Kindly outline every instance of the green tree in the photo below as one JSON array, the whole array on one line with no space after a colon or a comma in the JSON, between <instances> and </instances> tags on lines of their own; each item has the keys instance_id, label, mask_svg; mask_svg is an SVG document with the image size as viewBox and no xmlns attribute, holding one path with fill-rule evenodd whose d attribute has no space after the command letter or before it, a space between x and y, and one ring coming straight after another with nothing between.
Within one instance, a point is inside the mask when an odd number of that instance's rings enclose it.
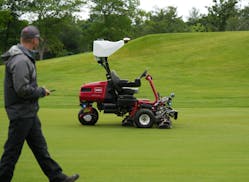
<instances>
[{"instance_id":1,"label":"green tree","mask_svg":"<svg viewBox=\"0 0 249 182\"><path fill-rule=\"evenodd\" d=\"M167 33L180 32L184 32L188 31L188 28L184 21L183 22L182 18L177 15L177 9L178 8L169 6L169 7L161 9L156 9L156 10L151 12L149 20L148 19L145 23L144 30L144 34L155 33Z\"/></svg>"},{"instance_id":2,"label":"green tree","mask_svg":"<svg viewBox=\"0 0 249 182\"><path fill-rule=\"evenodd\" d=\"M187 21L187 25L190 27L190 31L193 32L205 32L206 30L205 26L203 25L201 19L202 21L202 17L205 15L200 14L199 10L195 8L191 8L193 9L191 10Z\"/></svg>"},{"instance_id":3,"label":"green tree","mask_svg":"<svg viewBox=\"0 0 249 182\"><path fill-rule=\"evenodd\" d=\"M110 40L115 40L122 39L123 37L131 34L131 27L133 18L135 15L135 11L138 5L139 5L139 1L137 0L92 0L91 2L93 3L91 7L90 8L90 17L91 27L88 28L91 29L93 34L92 37L96 39L97 38L102 38Z\"/></svg>"},{"instance_id":4,"label":"green tree","mask_svg":"<svg viewBox=\"0 0 249 182\"><path fill-rule=\"evenodd\" d=\"M249 6L245 6L247 7L243 7L245 8L241 10L239 14L239 21L240 23L239 28L240 26L239 30L249 30Z\"/></svg>"},{"instance_id":5,"label":"green tree","mask_svg":"<svg viewBox=\"0 0 249 182\"><path fill-rule=\"evenodd\" d=\"M145 32L148 32L144 29L146 29L146 22L148 22L151 16L151 12L147 12L141 9L136 9L136 11L135 15L133 19L132 28L132 37L134 38L139 37L145 35Z\"/></svg>"},{"instance_id":6,"label":"green tree","mask_svg":"<svg viewBox=\"0 0 249 182\"><path fill-rule=\"evenodd\" d=\"M78 27L79 27L81 32L81 36L80 47L81 51L85 52L90 51L92 50L92 46L93 40L97 39L95 37L94 26L92 25L94 25L92 21L90 20L92 19L88 19L86 20L81 20L77 22Z\"/></svg>"},{"instance_id":7,"label":"green tree","mask_svg":"<svg viewBox=\"0 0 249 182\"><path fill-rule=\"evenodd\" d=\"M68 23L67 18L72 16L73 12L78 12L82 6L86 2L83 0L72 0L68 1L64 0L26 0L25 8L34 14L34 18L31 20L34 24L38 26L42 34L43 39L44 39L39 49L40 59L43 59L45 51L52 55L58 56L65 52L63 43L60 39L60 35L61 35L64 29L66 23ZM71 36L68 36L68 41L70 41Z\"/></svg>"},{"instance_id":8,"label":"green tree","mask_svg":"<svg viewBox=\"0 0 249 182\"><path fill-rule=\"evenodd\" d=\"M22 0L18 1L10 0L1 0L0 3L0 9L1 7L0 14L0 48L1 52L6 51L11 45L16 44L19 40L20 35L20 31L23 26L27 25L28 22L26 21L19 20L19 17L24 13L23 6L24 1Z\"/></svg>"},{"instance_id":9,"label":"green tree","mask_svg":"<svg viewBox=\"0 0 249 182\"><path fill-rule=\"evenodd\" d=\"M238 11L236 7L238 0L213 0L214 5L210 7L208 7L208 14L206 18L208 29L212 31L225 31L226 29L227 23L230 18L236 16Z\"/></svg>"},{"instance_id":10,"label":"green tree","mask_svg":"<svg viewBox=\"0 0 249 182\"><path fill-rule=\"evenodd\" d=\"M65 20L63 24L63 31L61 31L59 35L59 39L62 41L63 45L64 52L62 52L62 55L76 54L77 53L84 51L82 43L84 44L83 39L82 29L81 31L79 24L76 20L75 17L72 17L68 16Z\"/></svg>"},{"instance_id":11,"label":"green tree","mask_svg":"<svg viewBox=\"0 0 249 182\"><path fill-rule=\"evenodd\" d=\"M1 38L0 49L6 49L10 45L16 43L19 39L21 28L28 24L28 22L36 25L40 30L45 41L41 44L39 52L40 54L40 59L44 59L43 58L45 51L51 55L59 55L63 52L65 52L65 47L62 41L62 35L61 35L64 30L66 24L70 22L68 17L72 17L74 12L79 11L82 6L86 3L85 0L71 0L69 1L63 0L6 0L0 0L0 28ZM21 16L28 21L20 21ZM68 41L69 43L72 37L68 36Z\"/></svg>"},{"instance_id":12,"label":"green tree","mask_svg":"<svg viewBox=\"0 0 249 182\"><path fill-rule=\"evenodd\" d=\"M246 6L246 7L238 12L238 15L230 18L231 19L228 19L227 23L226 30L233 31L249 30L249 6Z\"/></svg>"},{"instance_id":13,"label":"green tree","mask_svg":"<svg viewBox=\"0 0 249 182\"><path fill-rule=\"evenodd\" d=\"M205 32L206 30L205 26L200 23L196 23L195 25L190 26L191 33L192 32Z\"/></svg>"}]
</instances>

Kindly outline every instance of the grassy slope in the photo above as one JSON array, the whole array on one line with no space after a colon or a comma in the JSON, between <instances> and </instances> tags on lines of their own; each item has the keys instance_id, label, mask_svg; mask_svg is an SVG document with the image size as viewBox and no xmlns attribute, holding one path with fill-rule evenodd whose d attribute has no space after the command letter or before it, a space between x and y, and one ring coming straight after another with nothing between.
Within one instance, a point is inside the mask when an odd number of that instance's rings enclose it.
<instances>
[{"instance_id":1,"label":"grassy slope","mask_svg":"<svg viewBox=\"0 0 249 182\"><path fill-rule=\"evenodd\" d=\"M132 41L111 57L110 58L110 66L117 71L121 78L132 80L142 73L144 69L148 68L154 79L157 88L161 95L166 95L172 92L176 92L176 97L175 102L177 107L249 107L249 84L248 80L249 76L249 43L249 32L226 32L224 33L198 33L149 35ZM68 108L77 107L78 103L78 94L81 84L101 80L105 80L105 70L95 62L91 53L88 53L46 61L38 62L39 84L58 90L48 99L42 99L41 104L47 107L61 107ZM152 98L151 91L144 80L138 97L145 97ZM3 65L0 68L0 75L3 75ZM2 93L2 82L0 82L0 96ZM4 104L1 99L0 106Z\"/></svg>"},{"instance_id":2,"label":"grassy slope","mask_svg":"<svg viewBox=\"0 0 249 182\"><path fill-rule=\"evenodd\" d=\"M158 35L144 37L135 41L129 46L115 56L115 58L128 56L124 60L129 66L136 62L143 67L148 67L154 77L156 84L160 91L170 90L176 92L176 101L179 106L190 107L215 107L220 106L224 107L237 106L248 106L249 92L249 81L248 83L249 74L248 70L249 66L249 45L246 43L249 39L249 32L226 32L228 33L186 34L180 34ZM133 73L138 69L135 65Z\"/></svg>"},{"instance_id":3,"label":"grassy slope","mask_svg":"<svg viewBox=\"0 0 249 182\"><path fill-rule=\"evenodd\" d=\"M132 79L138 76L147 67L154 78L157 89L164 95L172 91L176 92L175 105L176 109L180 109L180 117L172 130L161 130L155 129L145 130L133 128L124 128L120 126L120 118L110 115L100 115L100 121L96 126L92 127L81 126L77 121L78 101L78 92L80 84L105 79L104 69L97 65L93 58L92 54L83 54L46 61L38 62L39 83L50 88L56 88L56 92L48 98L41 100L41 107L40 116L43 123L43 129L49 145L49 151L62 166L65 171L70 174L76 172L81 174L81 181L101 182L105 181L112 182L162 181L183 182L197 182L201 181L210 182L216 181L218 182L249 181L248 169L249 163L248 158L249 126L248 122L249 114L249 71L249 54L248 50L249 32L228 32L224 33L202 33L150 35L131 42L110 58L111 68L116 70L122 78ZM30 182L34 181L41 182L46 181L26 144L16 169L13 182L25 181ZM0 108L0 153L2 153L3 144L7 134L8 123L4 110ZM149 88L144 80L139 97L151 97ZM0 75L3 75L4 67L0 66ZM0 81L0 96L3 88ZM4 102L0 100L0 107Z\"/></svg>"}]
</instances>

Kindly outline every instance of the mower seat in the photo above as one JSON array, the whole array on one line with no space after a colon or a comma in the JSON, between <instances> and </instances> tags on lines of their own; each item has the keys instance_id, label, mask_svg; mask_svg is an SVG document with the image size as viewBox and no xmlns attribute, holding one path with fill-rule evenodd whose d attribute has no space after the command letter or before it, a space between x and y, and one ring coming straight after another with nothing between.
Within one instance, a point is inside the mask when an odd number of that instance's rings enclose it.
<instances>
[{"instance_id":1,"label":"mower seat","mask_svg":"<svg viewBox=\"0 0 249 182\"><path fill-rule=\"evenodd\" d=\"M122 87L122 91L121 94L124 95L132 95L136 93L138 93L138 88L132 88L126 87Z\"/></svg>"},{"instance_id":2,"label":"mower seat","mask_svg":"<svg viewBox=\"0 0 249 182\"><path fill-rule=\"evenodd\" d=\"M140 79L136 79L135 82L128 82L128 80L121 80L114 70L112 71L111 72L111 79L114 87L118 92L119 94L126 95L132 95L138 92L138 89L136 88L129 88L132 87L137 87L141 86L141 84Z\"/></svg>"}]
</instances>

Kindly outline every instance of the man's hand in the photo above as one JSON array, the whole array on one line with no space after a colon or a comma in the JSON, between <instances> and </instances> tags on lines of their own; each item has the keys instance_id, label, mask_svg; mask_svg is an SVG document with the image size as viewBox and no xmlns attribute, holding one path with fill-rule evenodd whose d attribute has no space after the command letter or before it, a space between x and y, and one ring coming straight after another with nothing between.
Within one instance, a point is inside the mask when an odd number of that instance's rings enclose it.
<instances>
[{"instance_id":1,"label":"man's hand","mask_svg":"<svg viewBox=\"0 0 249 182\"><path fill-rule=\"evenodd\" d=\"M57 91L55 89L51 89L51 90L48 89L44 86L41 87L45 90L45 96L47 96L51 94L52 92Z\"/></svg>"},{"instance_id":2,"label":"man's hand","mask_svg":"<svg viewBox=\"0 0 249 182\"><path fill-rule=\"evenodd\" d=\"M44 88L46 92L46 96L50 95L51 93L49 89L48 91L48 89L44 87Z\"/></svg>"}]
</instances>

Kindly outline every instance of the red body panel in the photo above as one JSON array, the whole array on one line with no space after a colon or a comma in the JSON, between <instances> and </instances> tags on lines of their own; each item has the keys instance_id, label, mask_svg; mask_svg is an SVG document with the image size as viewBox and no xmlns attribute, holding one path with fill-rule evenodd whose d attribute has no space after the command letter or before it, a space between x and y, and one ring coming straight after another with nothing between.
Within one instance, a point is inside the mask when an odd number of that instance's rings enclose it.
<instances>
[{"instance_id":1,"label":"red body panel","mask_svg":"<svg viewBox=\"0 0 249 182\"><path fill-rule=\"evenodd\" d=\"M150 101L149 99L138 99L138 103L139 105L142 104L148 104L153 105L154 103L154 101Z\"/></svg>"},{"instance_id":2,"label":"red body panel","mask_svg":"<svg viewBox=\"0 0 249 182\"><path fill-rule=\"evenodd\" d=\"M105 98L106 90L108 82L106 81L102 81L100 82L96 82L85 84L81 86L80 94L79 95L80 101L97 102L103 102Z\"/></svg>"},{"instance_id":3,"label":"red body panel","mask_svg":"<svg viewBox=\"0 0 249 182\"><path fill-rule=\"evenodd\" d=\"M158 103L159 98L158 94L154 85L154 83L152 79L151 75L148 74L146 77L146 80L150 81L149 82L155 97L155 100L152 104L154 105L157 101Z\"/></svg>"}]
</instances>

